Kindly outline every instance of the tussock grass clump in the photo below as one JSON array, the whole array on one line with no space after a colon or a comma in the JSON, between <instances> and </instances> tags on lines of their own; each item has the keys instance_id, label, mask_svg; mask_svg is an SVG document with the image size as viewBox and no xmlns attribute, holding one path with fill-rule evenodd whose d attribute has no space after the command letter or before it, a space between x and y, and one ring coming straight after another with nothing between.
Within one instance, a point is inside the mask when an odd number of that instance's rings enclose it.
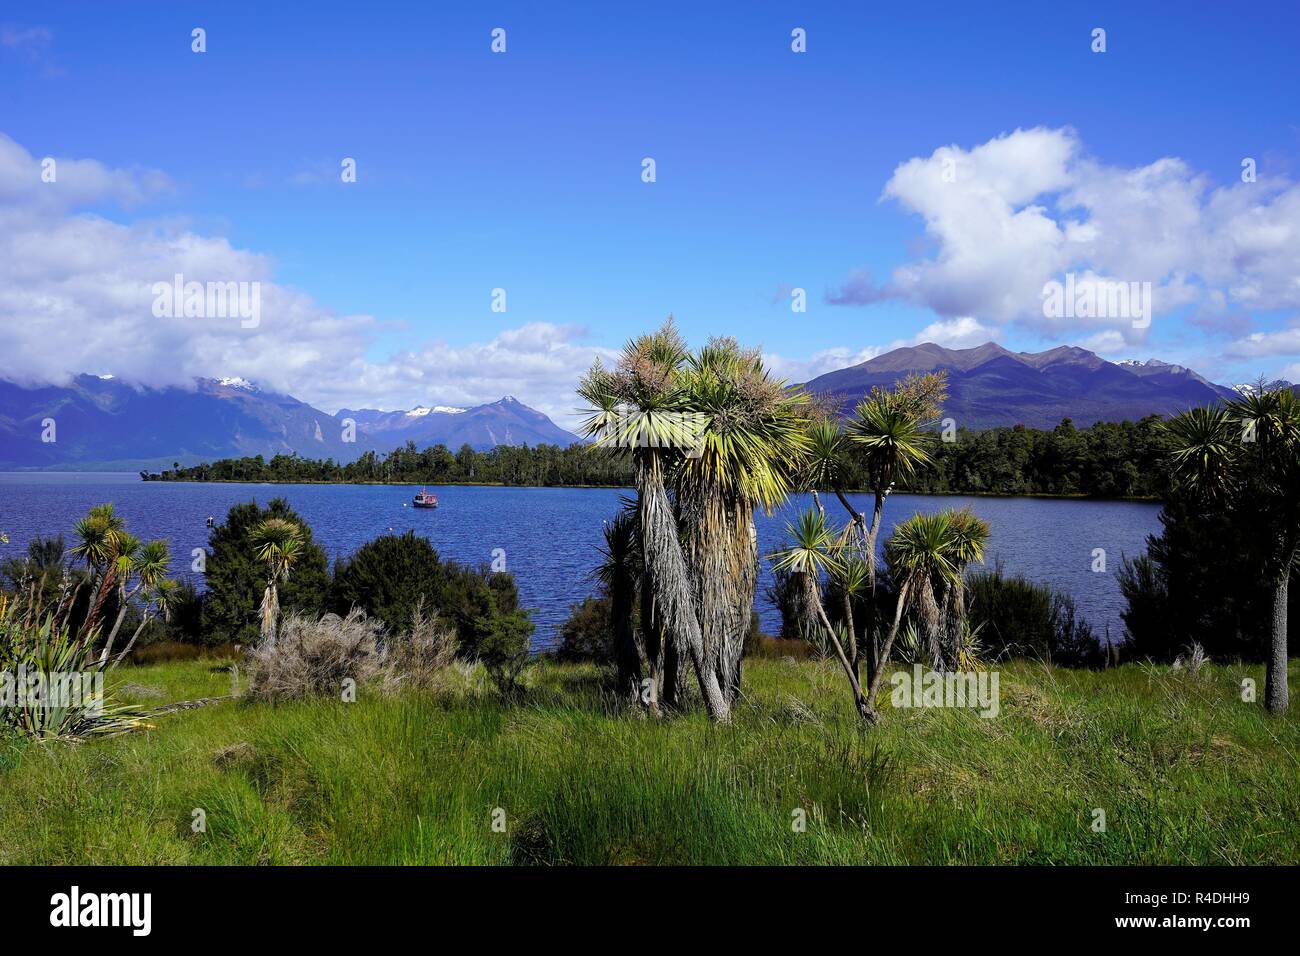
<instances>
[{"instance_id":1,"label":"tussock grass clump","mask_svg":"<svg viewBox=\"0 0 1300 956\"><path fill-rule=\"evenodd\" d=\"M814 710L796 696L792 695L787 695L783 706L782 715L788 724L820 723Z\"/></svg>"},{"instance_id":2,"label":"tussock grass clump","mask_svg":"<svg viewBox=\"0 0 1300 956\"><path fill-rule=\"evenodd\" d=\"M387 636L382 619L368 616L361 608L354 608L344 617L329 613L320 618L292 615L282 622L276 636L250 649L248 657L249 684L247 695L250 700L268 702L341 695L347 680L390 693L401 687L441 690L449 687L457 650L457 632L435 615L426 616L421 606L416 608L408 632Z\"/></svg>"},{"instance_id":3,"label":"tussock grass clump","mask_svg":"<svg viewBox=\"0 0 1300 956\"><path fill-rule=\"evenodd\" d=\"M437 615L426 616L420 604L413 613L410 632L390 639L386 646L388 664L396 680L407 686L438 690L445 685L448 671L456 658L457 636L455 628L442 622Z\"/></svg>"},{"instance_id":4,"label":"tussock grass clump","mask_svg":"<svg viewBox=\"0 0 1300 956\"><path fill-rule=\"evenodd\" d=\"M350 678L357 686L387 679L389 674L380 645L383 630L381 621L368 618L364 611L355 608L344 617L329 613L317 618L293 614L282 621L276 635L250 649L248 698L255 701L272 702L319 696L339 696Z\"/></svg>"},{"instance_id":5,"label":"tussock grass clump","mask_svg":"<svg viewBox=\"0 0 1300 956\"><path fill-rule=\"evenodd\" d=\"M1195 677L1199 676L1201 670L1208 660L1204 647L1198 642L1193 642L1187 649L1186 656L1180 654L1173 662L1170 669L1174 672L1183 672L1190 676Z\"/></svg>"}]
</instances>

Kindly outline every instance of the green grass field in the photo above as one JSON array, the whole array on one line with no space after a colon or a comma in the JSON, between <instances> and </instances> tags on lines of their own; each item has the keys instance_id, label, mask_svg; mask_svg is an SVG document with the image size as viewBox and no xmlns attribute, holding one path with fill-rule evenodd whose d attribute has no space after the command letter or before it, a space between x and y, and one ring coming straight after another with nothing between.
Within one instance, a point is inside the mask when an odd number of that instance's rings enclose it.
<instances>
[{"instance_id":1,"label":"green grass field","mask_svg":"<svg viewBox=\"0 0 1300 956\"><path fill-rule=\"evenodd\" d=\"M747 694L731 727L712 727L699 712L655 722L620 712L605 695L594 668L543 663L529 670L527 700L512 706L500 701L480 674L458 669L446 691L269 706L233 700L158 717L149 731L74 745L5 742L0 758L0 864L908 864L1293 864L1300 859L1300 713L1277 719L1239 698L1243 675L1263 684L1262 667L1208 666L1198 676L1132 665L1104 672L1065 671L1022 662L1001 669L1001 715L991 720L960 710L891 710L873 730L858 726L842 676L831 664L757 659L746 666ZM147 705L230 693L231 677L218 661L198 660L120 669L114 676L123 699ZM1106 811L1106 832L1094 832L1094 807ZM193 832L196 808L206 816L206 832Z\"/></svg>"}]
</instances>

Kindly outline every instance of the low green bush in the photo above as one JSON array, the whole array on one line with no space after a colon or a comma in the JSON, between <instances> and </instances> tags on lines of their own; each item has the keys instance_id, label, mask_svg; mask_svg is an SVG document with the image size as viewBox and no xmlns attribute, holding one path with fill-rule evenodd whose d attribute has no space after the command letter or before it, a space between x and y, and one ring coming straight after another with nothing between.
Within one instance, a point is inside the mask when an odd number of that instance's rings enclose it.
<instances>
[{"instance_id":1,"label":"low green bush","mask_svg":"<svg viewBox=\"0 0 1300 956\"><path fill-rule=\"evenodd\" d=\"M482 656L481 644L490 632L484 622L518 609L518 589L511 574L491 571L487 566L471 567L441 558L428 540L409 531L401 535L387 534L368 542L349 557L336 562L333 581L329 589L328 606L342 616L356 606L383 623L389 634L408 633L418 607L456 631L460 655L468 659Z\"/></svg>"},{"instance_id":2,"label":"low green bush","mask_svg":"<svg viewBox=\"0 0 1300 956\"><path fill-rule=\"evenodd\" d=\"M1046 661L1065 667L1102 667L1106 661L1106 649L1086 621L1078 615L1073 597L1067 593L1032 581L1021 575L1007 575L999 565L992 569L968 574L966 581L966 597L970 627L978 636L982 659L995 660L1020 657Z\"/></svg>"},{"instance_id":3,"label":"low green bush","mask_svg":"<svg viewBox=\"0 0 1300 956\"><path fill-rule=\"evenodd\" d=\"M611 601L605 597L588 596L580 603L571 605L569 615L560 628L560 643L554 654L558 660L572 662L590 661L601 664L612 664L614 659L613 640L613 624L611 614Z\"/></svg>"}]
</instances>

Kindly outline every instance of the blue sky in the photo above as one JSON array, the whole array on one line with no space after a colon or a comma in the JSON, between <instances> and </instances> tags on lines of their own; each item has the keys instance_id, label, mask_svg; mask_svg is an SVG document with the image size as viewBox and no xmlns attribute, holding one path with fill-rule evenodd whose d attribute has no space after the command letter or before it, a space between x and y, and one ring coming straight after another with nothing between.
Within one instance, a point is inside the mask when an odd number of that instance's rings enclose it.
<instances>
[{"instance_id":1,"label":"blue sky","mask_svg":"<svg viewBox=\"0 0 1300 956\"><path fill-rule=\"evenodd\" d=\"M578 367L673 312L690 340L726 333L763 347L779 370L797 379L926 337L959 346L993 338L1016 350L1083 343L1112 358L1161 356L1226 380L1300 373L1300 173L1296 6L1264 3L1239 11L1218 3L641 4L383 4L101 3L0 4L0 135L9 139L11 180L45 156L85 161L100 185L55 203L0 186L39 261L3 277L32 291L0 300L0 338L15 365L0 373L57 376L73 361L144 381L189 373L247 375L332 407L491 400L505 390L558 415L573 405L566 384ZM101 302L81 286L120 281L126 266L63 243L80 241L157 267L137 280L170 279L168 255L216 278L258 278L281 291L255 335L167 330L164 350L82 351L68 344L126 294ZM1032 299L1044 278L1067 270L1156 284L1152 326L1043 322ZM949 199L927 178L947 154L955 158L961 195ZM1074 250L1036 261L1046 235ZM356 158L358 182L340 182L341 158ZM108 231L69 237L69 223L93 222ZM791 288L807 289L807 313L791 312ZM207 30L207 53L191 52L192 28ZM492 54L490 30L506 29L506 53ZM1256 160L1257 183L1241 183L1242 158ZM791 52L794 27L807 30L807 53ZM491 311L492 289L506 289L507 312ZM642 158L655 159L657 181L641 182ZM1106 52L1091 52L1093 28L1106 29ZM911 160L919 181L895 176Z\"/></svg>"}]
</instances>

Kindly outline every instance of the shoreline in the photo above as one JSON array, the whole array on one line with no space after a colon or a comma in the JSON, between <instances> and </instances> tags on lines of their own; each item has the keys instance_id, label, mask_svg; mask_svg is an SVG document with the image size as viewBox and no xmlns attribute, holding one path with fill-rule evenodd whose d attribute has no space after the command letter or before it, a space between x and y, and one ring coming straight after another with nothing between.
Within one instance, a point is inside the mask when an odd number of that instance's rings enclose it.
<instances>
[{"instance_id":1,"label":"shoreline","mask_svg":"<svg viewBox=\"0 0 1300 956\"><path fill-rule=\"evenodd\" d=\"M920 491L897 488L892 494L938 497L1034 498L1039 499L1082 500L1161 504L1164 499L1148 496L1114 497L1041 492L939 491ZM230 479L151 478L141 480L148 483L175 484L319 485L390 486L412 486L415 481L336 481L305 479L287 479L278 481ZM516 484L497 482L457 481L453 482L420 482L438 487L556 488L561 489L617 489L635 491L632 485L616 484ZM856 495L873 495L872 489L846 488L844 493ZM796 492L804 495L812 492Z\"/></svg>"}]
</instances>

